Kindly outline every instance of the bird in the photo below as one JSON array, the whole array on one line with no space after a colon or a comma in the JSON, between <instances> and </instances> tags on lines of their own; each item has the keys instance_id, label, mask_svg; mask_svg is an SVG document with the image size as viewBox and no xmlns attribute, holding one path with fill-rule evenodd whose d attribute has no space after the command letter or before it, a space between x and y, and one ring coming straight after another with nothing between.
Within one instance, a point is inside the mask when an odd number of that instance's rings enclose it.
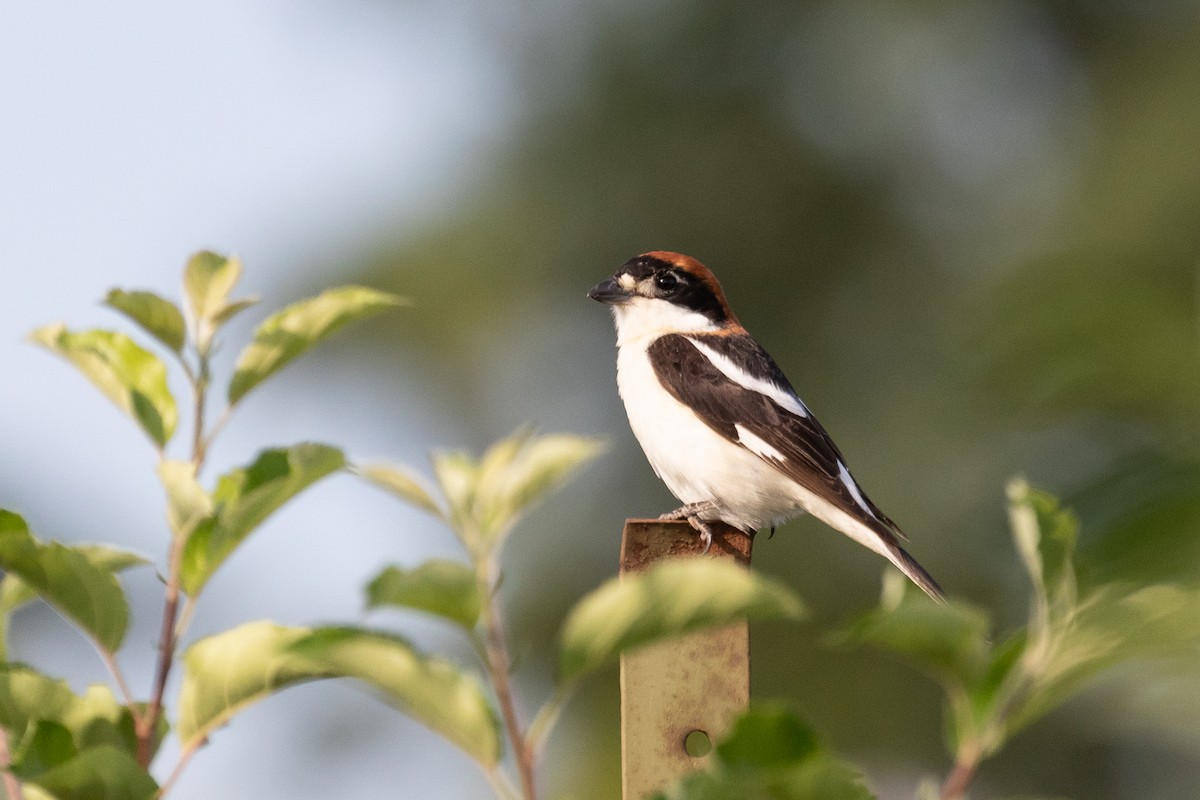
<instances>
[{"instance_id":1,"label":"bird","mask_svg":"<svg viewBox=\"0 0 1200 800\"><path fill-rule=\"evenodd\" d=\"M718 520L750 534L766 526L774 527L805 512L887 559L935 601L944 602L946 597L936 581L899 543L908 537L867 496L849 470L841 452L768 353L737 320L715 275L695 258L671 251L651 251L631 258L589 291L587 297L612 307L617 339L617 382L631 428L655 473L683 505L660 518L688 521L703 540L705 554L713 541L710 523Z\"/></svg>"}]
</instances>

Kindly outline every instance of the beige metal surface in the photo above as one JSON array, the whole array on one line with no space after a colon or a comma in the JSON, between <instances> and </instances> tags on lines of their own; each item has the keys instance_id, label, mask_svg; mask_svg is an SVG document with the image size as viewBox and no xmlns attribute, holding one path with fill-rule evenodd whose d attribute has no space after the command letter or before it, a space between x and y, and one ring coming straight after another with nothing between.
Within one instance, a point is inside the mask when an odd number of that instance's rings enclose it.
<instances>
[{"instance_id":1,"label":"beige metal surface","mask_svg":"<svg viewBox=\"0 0 1200 800\"><path fill-rule=\"evenodd\" d=\"M734 717L744 710L749 700L748 628L745 622L694 634L639 650L620 658L623 800L640 800L669 783L673 779L704 764L707 758L688 755L684 742L693 731L703 731L713 741L720 737ZM699 557L702 545L696 531L686 522L651 520L626 520L621 551L621 574L645 568L662 558ZM732 559L749 565L752 537L717 522L713 544L707 557Z\"/></svg>"}]
</instances>

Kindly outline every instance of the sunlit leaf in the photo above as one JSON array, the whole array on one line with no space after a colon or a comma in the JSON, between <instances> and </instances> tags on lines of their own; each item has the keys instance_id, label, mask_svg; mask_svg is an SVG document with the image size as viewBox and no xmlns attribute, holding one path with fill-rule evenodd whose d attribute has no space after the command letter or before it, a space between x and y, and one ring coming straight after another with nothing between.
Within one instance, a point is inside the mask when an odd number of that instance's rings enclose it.
<instances>
[{"instance_id":1,"label":"sunlit leaf","mask_svg":"<svg viewBox=\"0 0 1200 800\"><path fill-rule=\"evenodd\" d=\"M177 353L181 351L185 342L185 323L182 313L175 304L152 292L146 291L127 291L112 288L105 298L105 304L122 313L159 341Z\"/></svg>"},{"instance_id":2,"label":"sunlit leaf","mask_svg":"<svg viewBox=\"0 0 1200 800\"><path fill-rule=\"evenodd\" d=\"M301 682L334 676L334 670L290 651L290 647L310 634L309 629L285 627L269 622L252 622L200 640L183 654L184 673L179 699L176 726L177 734L185 745L201 742L241 710L283 688Z\"/></svg>"},{"instance_id":3,"label":"sunlit leaf","mask_svg":"<svg viewBox=\"0 0 1200 800\"><path fill-rule=\"evenodd\" d=\"M686 776L655 796L655 800L731 800L735 798L752 798L756 800L870 800L874 797L864 784L861 774L837 759L822 747L809 727L792 713L780 708L765 706L752 706L735 724L732 730L718 745L707 769Z\"/></svg>"},{"instance_id":4,"label":"sunlit leaf","mask_svg":"<svg viewBox=\"0 0 1200 800\"><path fill-rule=\"evenodd\" d=\"M217 326L223 325L240 313L245 310L256 305L260 302L259 298L252 296L229 302L212 313L212 323Z\"/></svg>"},{"instance_id":5,"label":"sunlit leaf","mask_svg":"<svg viewBox=\"0 0 1200 800\"><path fill-rule=\"evenodd\" d=\"M204 740L242 709L288 686L322 678L353 677L382 691L385 697L489 766L499 759L499 729L480 684L447 662L422 656L403 640L382 634L346 629L309 629L284 627L268 622L254 622L202 640L188 649L183 658L185 670L180 696L177 730L186 747Z\"/></svg>"},{"instance_id":6,"label":"sunlit leaf","mask_svg":"<svg viewBox=\"0 0 1200 800\"><path fill-rule=\"evenodd\" d=\"M492 767L499 761L501 750L500 725L480 682L448 661L422 655L402 639L384 634L348 628L326 628L315 630L311 636L295 645L293 650L322 664L343 676L357 679L380 691L387 701L455 744L485 766Z\"/></svg>"},{"instance_id":7,"label":"sunlit leaf","mask_svg":"<svg viewBox=\"0 0 1200 800\"><path fill-rule=\"evenodd\" d=\"M34 539L23 519L10 512L0 510L0 569L17 577L27 586L91 636L97 644L112 652L118 650L127 626L129 611L125 595L112 570L91 559L86 551L56 543L42 544Z\"/></svg>"},{"instance_id":8,"label":"sunlit leaf","mask_svg":"<svg viewBox=\"0 0 1200 800\"><path fill-rule=\"evenodd\" d=\"M1011 732L1021 728L1048 712L1108 669L1120 663L1147 658L1194 657L1200 653L1200 589L1159 584L1132 590L1116 585L1108 585L1097 590L1082 601L1043 658L1036 663L1024 665L1034 676L1031 690L1007 726Z\"/></svg>"},{"instance_id":9,"label":"sunlit leaf","mask_svg":"<svg viewBox=\"0 0 1200 800\"><path fill-rule=\"evenodd\" d=\"M435 478L447 502L447 511L451 524L457 533L462 536L468 549L473 551L479 544L478 540L480 535L474 516L474 502L479 470L474 460L464 453L458 452L433 453L431 457Z\"/></svg>"},{"instance_id":10,"label":"sunlit leaf","mask_svg":"<svg viewBox=\"0 0 1200 800\"><path fill-rule=\"evenodd\" d=\"M195 463L173 460L164 460L159 463L157 471L167 496L167 512L168 522L173 533L178 537L187 538L199 524L211 516L213 509L213 500L198 482Z\"/></svg>"},{"instance_id":11,"label":"sunlit leaf","mask_svg":"<svg viewBox=\"0 0 1200 800\"><path fill-rule=\"evenodd\" d=\"M242 267L239 259L226 257L210 251L200 251L189 258L184 271L184 290L193 318L198 321L212 321L214 317L228 302L229 295L241 276Z\"/></svg>"},{"instance_id":12,"label":"sunlit leaf","mask_svg":"<svg viewBox=\"0 0 1200 800\"><path fill-rule=\"evenodd\" d=\"M724 625L743 619L799 618L803 612L801 602L783 585L731 563L701 557L662 563L646 571L611 580L582 599L569 613L562 632L559 665L560 680L567 682L614 659L624 651L706 627Z\"/></svg>"},{"instance_id":13,"label":"sunlit leaf","mask_svg":"<svg viewBox=\"0 0 1200 800\"><path fill-rule=\"evenodd\" d=\"M152 777L125 751L111 747L98 747L83 751L74 758L39 775L30 782L58 800L150 800L159 789Z\"/></svg>"},{"instance_id":14,"label":"sunlit leaf","mask_svg":"<svg viewBox=\"0 0 1200 800\"><path fill-rule=\"evenodd\" d=\"M181 570L182 586L187 594L196 595L223 562L259 524L291 498L315 482L345 466L344 456L340 450L325 445L308 443L287 448L264 450L252 464L221 477L213 494L213 514L198 525L189 537L185 546Z\"/></svg>"},{"instance_id":15,"label":"sunlit leaf","mask_svg":"<svg viewBox=\"0 0 1200 800\"><path fill-rule=\"evenodd\" d=\"M383 606L400 606L419 610L438 615L470 629L476 625L481 609L481 600L474 571L467 566L457 562L435 559L427 562L412 570L406 570L393 566L384 569L367 587L368 606L372 608Z\"/></svg>"},{"instance_id":16,"label":"sunlit leaf","mask_svg":"<svg viewBox=\"0 0 1200 800\"><path fill-rule=\"evenodd\" d=\"M161 449L171 437L177 424L177 410L175 401L168 388L166 367L156 356L145 350L123 334L102 330L70 332L61 324L40 328L31 334L32 340L68 359L119 408L134 419Z\"/></svg>"},{"instance_id":17,"label":"sunlit leaf","mask_svg":"<svg viewBox=\"0 0 1200 800\"><path fill-rule=\"evenodd\" d=\"M518 435L492 445L481 461L475 501L480 526L487 535L494 538L501 536L516 523L522 513L567 480L581 466L600 452L602 445L598 440L566 434L536 436Z\"/></svg>"},{"instance_id":18,"label":"sunlit leaf","mask_svg":"<svg viewBox=\"0 0 1200 800\"><path fill-rule=\"evenodd\" d=\"M355 469L356 473L404 500L441 518L443 512L437 501L421 479L407 469L385 464L374 464Z\"/></svg>"},{"instance_id":19,"label":"sunlit leaf","mask_svg":"<svg viewBox=\"0 0 1200 800\"><path fill-rule=\"evenodd\" d=\"M256 329L253 341L239 356L228 394L229 404L235 404L248 392L268 377L349 322L364 319L401 304L401 298L391 294L363 287L347 286L328 290L315 297L301 301L270 316Z\"/></svg>"},{"instance_id":20,"label":"sunlit leaf","mask_svg":"<svg viewBox=\"0 0 1200 800\"><path fill-rule=\"evenodd\" d=\"M1008 486L1010 524L1017 549L1034 584L1039 603L1046 605L1046 613L1058 613L1074 604L1076 597L1075 571L1072 562L1079 521L1071 511L1060 509L1056 498L1046 493L1034 490L1023 479L1014 479Z\"/></svg>"}]
</instances>

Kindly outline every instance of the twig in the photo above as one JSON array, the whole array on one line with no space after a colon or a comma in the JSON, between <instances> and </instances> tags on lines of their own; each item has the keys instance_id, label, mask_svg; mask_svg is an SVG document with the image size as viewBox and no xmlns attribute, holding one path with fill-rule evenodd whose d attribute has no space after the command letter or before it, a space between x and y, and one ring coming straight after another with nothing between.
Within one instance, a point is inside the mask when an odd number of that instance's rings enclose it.
<instances>
[{"instance_id":1,"label":"twig","mask_svg":"<svg viewBox=\"0 0 1200 800\"><path fill-rule=\"evenodd\" d=\"M98 642L94 642L102 660L117 686L125 702L128 707L136 725L141 725L141 718L131 691L117 662L114 654Z\"/></svg>"},{"instance_id":2,"label":"twig","mask_svg":"<svg viewBox=\"0 0 1200 800\"><path fill-rule=\"evenodd\" d=\"M158 800L167 794L173 787L181 775L183 770L197 750L200 744L203 740L200 742L186 744L180 754L179 759L168 777L162 784L154 796L154 800Z\"/></svg>"},{"instance_id":3,"label":"twig","mask_svg":"<svg viewBox=\"0 0 1200 800\"><path fill-rule=\"evenodd\" d=\"M959 754L959 758L941 786L940 795L940 800L962 800L968 787L974 778L980 762L978 754L974 753Z\"/></svg>"},{"instance_id":4,"label":"twig","mask_svg":"<svg viewBox=\"0 0 1200 800\"><path fill-rule=\"evenodd\" d=\"M11 758L9 747L8 732L0 728L0 770L2 770L5 793L8 800L24 800L24 795L22 785L15 775L9 769Z\"/></svg>"},{"instance_id":5,"label":"twig","mask_svg":"<svg viewBox=\"0 0 1200 800\"><path fill-rule=\"evenodd\" d=\"M180 596L180 570L184 541L177 537L172 540L167 584L165 591L163 612L154 682L149 706L138 727L137 761L143 768L148 767L152 757L155 734L162 711L162 703L167 681L174 659L177 643L176 623Z\"/></svg>"},{"instance_id":6,"label":"twig","mask_svg":"<svg viewBox=\"0 0 1200 800\"><path fill-rule=\"evenodd\" d=\"M179 635L178 621L180 598L181 567L186 537L175 535L172 539L168 561L168 569L154 680L150 701L145 715L137 722L137 761L143 768L148 768L153 755L156 730L162 714L162 707L167 681L175 658ZM197 367L195 371L188 368L185 360L181 358L192 387L193 401L193 428L192 459L197 475L203 466L208 445L211 441L212 431L206 436L204 424L205 404L210 376L207 349L197 352ZM191 603L191 597L185 607L185 615L190 619ZM181 759L181 766L187 759Z\"/></svg>"},{"instance_id":7,"label":"twig","mask_svg":"<svg viewBox=\"0 0 1200 800\"><path fill-rule=\"evenodd\" d=\"M485 601L483 606L487 664L489 675L495 689L505 727L519 775L524 800L537 800L534 772L534 754L526 742L516 711L510 675L511 661L507 647L504 622L499 603L494 564L489 563L484 566L487 571L481 582L485 591ZM490 562L494 556L484 560Z\"/></svg>"},{"instance_id":8,"label":"twig","mask_svg":"<svg viewBox=\"0 0 1200 800\"><path fill-rule=\"evenodd\" d=\"M484 776L488 781L495 795L503 800L520 800L520 796L517 790L505 773L495 767L483 768Z\"/></svg>"}]
</instances>

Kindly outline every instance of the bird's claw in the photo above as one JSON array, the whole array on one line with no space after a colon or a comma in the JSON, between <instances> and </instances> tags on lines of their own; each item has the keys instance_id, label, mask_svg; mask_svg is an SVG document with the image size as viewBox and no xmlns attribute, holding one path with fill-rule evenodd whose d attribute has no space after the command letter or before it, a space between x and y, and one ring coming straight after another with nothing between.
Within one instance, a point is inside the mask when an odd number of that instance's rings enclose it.
<instances>
[{"instance_id":1,"label":"bird's claw","mask_svg":"<svg viewBox=\"0 0 1200 800\"><path fill-rule=\"evenodd\" d=\"M716 504L711 501L702 501L685 505L673 511L662 514L658 519L663 520L685 520L699 533L700 539L704 546L701 555L706 555L710 550L713 539L713 530L707 522L699 518L699 514L716 510Z\"/></svg>"},{"instance_id":2,"label":"bird's claw","mask_svg":"<svg viewBox=\"0 0 1200 800\"><path fill-rule=\"evenodd\" d=\"M707 522L701 520L697 517L692 516L687 518L690 525L699 532L700 539L704 546L700 555L707 555L711 547L713 539L713 534L712 529Z\"/></svg>"}]
</instances>

